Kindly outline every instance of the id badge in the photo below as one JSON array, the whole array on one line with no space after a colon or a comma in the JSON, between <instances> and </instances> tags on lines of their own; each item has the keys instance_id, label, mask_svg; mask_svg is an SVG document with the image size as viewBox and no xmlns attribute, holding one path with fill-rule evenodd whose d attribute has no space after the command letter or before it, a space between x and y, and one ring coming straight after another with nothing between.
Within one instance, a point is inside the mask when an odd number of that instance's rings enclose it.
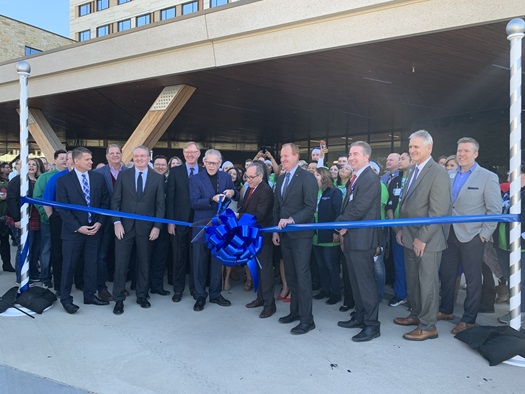
<instances>
[{"instance_id":1,"label":"id badge","mask_svg":"<svg viewBox=\"0 0 525 394\"><path fill-rule=\"evenodd\" d=\"M401 192L401 188L395 188L393 191L393 195L396 196L400 196Z\"/></svg>"},{"instance_id":2,"label":"id badge","mask_svg":"<svg viewBox=\"0 0 525 394\"><path fill-rule=\"evenodd\" d=\"M353 194L351 194L349 198L349 201L353 201Z\"/></svg>"}]
</instances>

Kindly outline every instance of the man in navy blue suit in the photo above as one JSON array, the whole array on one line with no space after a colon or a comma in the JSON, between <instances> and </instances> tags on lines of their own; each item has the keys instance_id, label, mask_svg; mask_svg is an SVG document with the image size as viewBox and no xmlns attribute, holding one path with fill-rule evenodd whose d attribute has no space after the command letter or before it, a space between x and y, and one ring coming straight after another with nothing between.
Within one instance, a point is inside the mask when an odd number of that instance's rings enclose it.
<instances>
[{"instance_id":1,"label":"man in navy blue suit","mask_svg":"<svg viewBox=\"0 0 525 394\"><path fill-rule=\"evenodd\" d=\"M215 216L218 210L220 200L233 199L238 201L239 193L235 190L230 174L218 171L222 163L222 157L220 152L214 149L210 149L205 152L204 161L205 170L190 178L190 198L191 206L194 210L194 222L205 222ZM196 300L194 311L202 311L208 295L205 288L209 268L210 274L209 295L211 303L215 303L221 306L230 306L231 302L221 295L222 285L222 265L218 260L211 256L204 237L200 237L193 242L193 269L195 286ZM195 227L192 232L194 237L200 232L201 228Z\"/></svg>"},{"instance_id":2,"label":"man in navy blue suit","mask_svg":"<svg viewBox=\"0 0 525 394\"><path fill-rule=\"evenodd\" d=\"M70 295L76 264L82 254L84 258L84 304L107 305L108 301L101 300L95 294L97 283L97 266L98 252L101 239L101 229L106 219L104 216L93 213L63 209L58 209L59 213L62 219L62 230L61 237L63 241L62 245L63 263L60 294L62 304L65 310L72 315L80 308L72 302L74 298ZM57 180L56 201L64 203L104 209L109 209L109 196L103 176L92 171L92 155L90 151L82 146L73 150L72 156L74 163L74 169Z\"/></svg>"}]
</instances>

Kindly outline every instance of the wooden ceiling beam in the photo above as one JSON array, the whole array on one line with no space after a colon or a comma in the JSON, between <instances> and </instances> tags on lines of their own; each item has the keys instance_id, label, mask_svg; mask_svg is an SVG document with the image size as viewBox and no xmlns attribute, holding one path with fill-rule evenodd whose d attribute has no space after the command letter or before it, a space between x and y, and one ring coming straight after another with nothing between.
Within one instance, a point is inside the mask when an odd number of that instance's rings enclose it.
<instances>
[{"instance_id":1,"label":"wooden ceiling beam","mask_svg":"<svg viewBox=\"0 0 525 394\"><path fill-rule=\"evenodd\" d=\"M169 86L164 88L123 147L123 161L126 162L130 161L132 157L132 150L136 147L142 145L147 147L151 150L159 140L190 98L196 89L192 86L182 84L180 85Z\"/></svg>"},{"instance_id":2,"label":"wooden ceiling beam","mask_svg":"<svg viewBox=\"0 0 525 394\"><path fill-rule=\"evenodd\" d=\"M51 163L54 161L54 152L61 149L65 150L65 146L63 145L51 126L43 114L41 110L33 108L29 108L29 114L28 129L37 144L42 151L46 159Z\"/></svg>"}]
</instances>

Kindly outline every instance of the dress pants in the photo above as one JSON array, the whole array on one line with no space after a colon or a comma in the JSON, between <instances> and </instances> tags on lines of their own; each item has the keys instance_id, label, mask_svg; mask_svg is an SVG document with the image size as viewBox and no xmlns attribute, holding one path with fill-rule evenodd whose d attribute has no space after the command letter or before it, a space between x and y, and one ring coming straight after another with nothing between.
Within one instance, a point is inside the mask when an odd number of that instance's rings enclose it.
<instances>
[{"instance_id":1,"label":"dress pants","mask_svg":"<svg viewBox=\"0 0 525 394\"><path fill-rule=\"evenodd\" d=\"M99 254L98 265L97 290L101 290L107 288L106 283L110 278L113 279L114 273L114 245L115 239L114 226L111 222L111 220L107 220L101 230L103 230Z\"/></svg>"},{"instance_id":2,"label":"dress pants","mask_svg":"<svg viewBox=\"0 0 525 394\"><path fill-rule=\"evenodd\" d=\"M72 303L74 298L70 295L73 282L73 277L77 266L77 262L83 258L84 264L83 274L84 278L83 291L84 297L84 301L93 299L96 290L97 272L97 258L100 241L100 233L90 236L78 234L72 239L63 240L62 247L63 260L60 293L61 302L63 305Z\"/></svg>"},{"instance_id":3,"label":"dress pants","mask_svg":"<svg viewBox=\"0 0 525 394\"><path fill-rule=\"evenodd\" d=\"M41 222L40 227L40 281L46 285L51 283L50 261L51 245L51 231L50 224Z\"/></svg>"},{"instance_id":4,"label":"dress pants","mask_svg":"<svg viewBox=\"0 0 525 394\"><path fill-rule=\"evenodd\" d=\"M11 248L9 236L9 230L6 224L0 224L0 254L2 261L4 269L9 267L13 268L11 262L11 257L10 248ZM1 234L3 232L6 234Z\"/></svg>"},{"instance_id":5,"label":"dress pants","mask_svg":"<svg viewBox=\"0 0 525 394\"><path fill-rule=\"evenodd\" d=\"M343 301L343 305L344 305L350 308L354 308L355 304L354 297L353 298L352 288L349 277L348 268L344 254L340 249L339 251L339 260L341 265L341 269L343 282L343 292L344 296Z\"/></svg>"},{"instance_id":6,"label":"dress pants","mask_svg":"<svg viewBox=\"0 0 525 394\"><path fill-rule=\"evenodd\" d=\"M458 240L452 227L447 242L448 248L443 251L441 263L441 302L439 310L443 313L450 314L454 311L454 297L457 274L460 266L462 265L467 285L466 296L464 303L464 312L461 321L466 323L473 324L475 323L481 299L482 291L482 275L483 255L485 246L478 235L468 242L463 243Z\"/></svg>"},{"instance_id":7,"label":"dress pants","mask_svg":"<svg viewBox=\"0 0 525 394\"><path fill-rule=\"evenodd\" d=\"M404 249L396 240L396 234L392 231L391 247L394 264L395 272L394 290L394 294L401 299L405 299L407 296L406 275L405 272Z\"/></svg>"},{"instance_id":8,"label":"dress pants","mask_svg":"<svg viewBox=\"0 0 525 394\"><path fill-rule=\"evenodd\" d=\"M410 316L420 320L419 328L423 330L433 330L437 321L437 315L439 308L439 269L442 252L424 252L422 257L417 257L414 250L404 247L405 263L405 268L407 284L407 297L412 309Z\"/></svg>"},{"instance_id":9,"label":"dress pants","mask_svg":"<svg viewBox=\"0 0 525 394\"><path fill-rule=\"evenodd\" d=\"M53 276L54 286L55 290L59 291L61 285L62 269L62 262L63 258L62 253L62 241L61 237L62 225L62 220L58 212L55 210L49 219L51 234L51 254L50 261L53 272Z\"/></svg>"},{"instance_id":10,"label":"dress pants","mask_svg":"<svg viewBox=\"0 0 525 394\"><path fill-rule=\"evenodd\" d=\"M196 298L207 298L208 294L206 291L206 282L208 275L208 270L210 279L209 284L209 295L211 300L217 298L221 295L222 287L222 264L215 257L211 256L211 252L206 243L196 242L193 245L193 270Z\"/></svg>"},{"instance_id":11,"label":"dress pants","mask_svg":"<svg viewBox=\"0 0 525 394\"><path fill-rule=\"evenodd\" d=\"M310 270L310 261L312 246L312 238L292 238L286 233L280 233L281 245L281 251L284 263L284 268L286 280L291 293L290 313L293 315L299 315L301 324L309 324L313 322L312 305L312 282Z\"/></svg>"},{"instance_id":12,"label":"dress pants","mask_svg":"<svg viewBox=\"0 0 525 394\"><path fill-rule=\"evenodd\" d=\"M313 250L318 264L319 278L320 278L321 290L330 294L331 295L340 297L341 293L340 284L340 275L339 254L340 246L320 246L314 245Z\"/></svg>"},{"instance_id":13,"label":"dress pants","mask_svg":"<svg viewBox=\"0 0 525 394\"><path fill-rule=\"evenodd\" d=\"M362 322L367 326L379 327L380 323L378 319L379 301L375 277L374 258L375 248L364 251L351 250L345 247L344 253L348 269L349 277L355 302L355 320ZM349 245L348 238L344 244Z\"/></svg>"},{"instance_id":14,"label":"dress pants","mask_svg":"<svg viewBox=\"0 0 525 394\"><path fill-rule=\"evenodd\" d=\"M152 248L150 266L150 286L153 291L159 291L164 289L164 284L163 282L166 271L166 265L169 249L169 235L167 231L167 227L164 223L159 231L159 236L152 244Z\"/></svg>"},{"instance_id":15,"label":"dress pants","mask_svg":"<svg viewBox=\"0 0 525 394\"><path fill-rule=\"evenodd\" d=\"M270 307L275 304L274 291L274 282L273 259L273 246L271 238L273 236L269 233L267 234L263 234L263 246L258 256L257 256L262 268L258 268L259 276L259 280L257 292L257 300L264 303L264 307Z\"/></svg>"},{"instance_id":16,"label":"dress pants","mask_svg":"<svg viewBox=\"0 0 525 394\"><path fill-rule=\"evenodd\" d=\"M175 235L170 235L170 239L172 247L173 259L173 285L174 293L183 293L186 281L186 275L189 270L189 279L188 284L191 294L195 291L193 268L193 247L191 243L191 227L181 226L176 226L175 231Z\"/></svg>"},{"instance_id":17,"label":"dress pants","mask_svg":"<svg viewBox=\"0 0 525 394\"><path fill-rule=\"evenodd\" d=\"M134 226L129 232L125 233L121 240L115 239L115 271L113 288L113 292L112 296L115 301L122 301L126 298L124 293L132 249L134 244L136 247L136 298L146 298L149 288L149 264L151 248L151 241L149 241L149 233L145 235L137 235Z\"/></svg>"}]
</instances>

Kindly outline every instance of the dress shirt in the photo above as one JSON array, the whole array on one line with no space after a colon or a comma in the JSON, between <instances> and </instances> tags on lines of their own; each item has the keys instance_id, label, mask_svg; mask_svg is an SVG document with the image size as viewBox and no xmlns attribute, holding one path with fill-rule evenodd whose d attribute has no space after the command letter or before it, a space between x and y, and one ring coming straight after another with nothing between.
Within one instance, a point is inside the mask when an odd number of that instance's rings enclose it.
<instances>
[{"instance_id":1,"label":"dress shirt","mask_svg":"<svg viewBox=\"0 0 525 394\"><path fill-rule=\"evenodd\" d=\"M452 202L455 202L462 188L475 168L477 167L477 163L474 163L474 164L469 170L462 172L460 167L457 168L457 173L454 180L451 190L452 198Z\"/></svg>"}]
</instances>

